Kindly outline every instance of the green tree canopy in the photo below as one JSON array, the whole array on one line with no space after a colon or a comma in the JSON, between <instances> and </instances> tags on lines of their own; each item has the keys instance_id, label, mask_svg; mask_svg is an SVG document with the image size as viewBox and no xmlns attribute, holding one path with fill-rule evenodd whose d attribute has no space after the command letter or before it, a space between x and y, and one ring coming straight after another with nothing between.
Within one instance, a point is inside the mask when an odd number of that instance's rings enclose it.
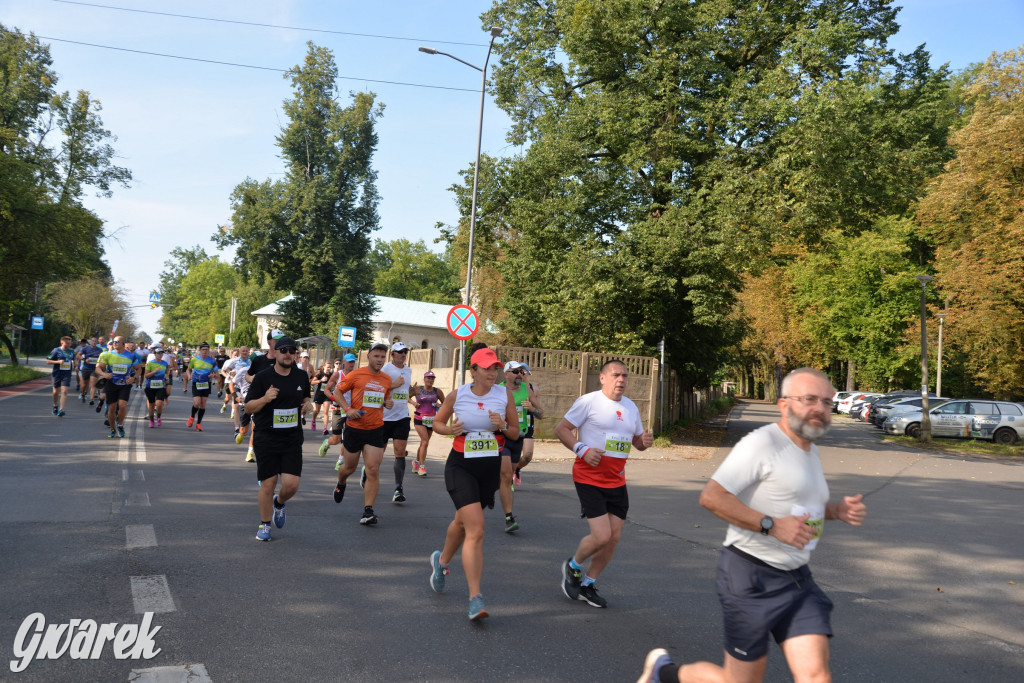
<instances>
[{"instance_id":1,"label":"green tree canopy","mask_svg":"<svg viewBox=\"0 0 1024 683\"><path fill-rule=\"evenodd\" d=\"M398 298L454 305L459 302L459 284L456 279L457 271L444 256L433 253L422 240L415 242L400 238L392 241L377 240L370 257L374 275L374 288L377 294Z\"/></svg>"}]
</instances>

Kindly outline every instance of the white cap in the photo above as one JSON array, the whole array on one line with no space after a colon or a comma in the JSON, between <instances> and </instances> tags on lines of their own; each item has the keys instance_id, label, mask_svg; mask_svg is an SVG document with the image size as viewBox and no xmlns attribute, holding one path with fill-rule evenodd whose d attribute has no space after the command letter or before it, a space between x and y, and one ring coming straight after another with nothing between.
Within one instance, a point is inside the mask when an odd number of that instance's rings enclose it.
<instances>
[{"instance_id":1,"label":"white cap","mask_svg":"<svg viewBox=\"0 0 1024 683\"><path fill-rule=\"evenodd\" d=\"M408 350L409 347L402 342L398 341L393 344L391 348L391 352L398 352Z\"/></svg>"},{"instance_id":2,"label":"white cap","mask_svg":"<svg viewBox=\"0 0 1024 683\"><path fill-rule=\"evenodd\" d=\"M508 361L504 366L504 372L508 372L513 370L520 369L523 365L516 361Z\"/></svg>"},{"instance_id":3,"label":"white cap","mask_svg":"<svg viewBox=\"0 0 1024 683\"><path fill-rule=\"evenodd\" d=\"M305 351L303 351L300 355L300 357L309 357L309 353Z\"/></svg>"}]
</instances>

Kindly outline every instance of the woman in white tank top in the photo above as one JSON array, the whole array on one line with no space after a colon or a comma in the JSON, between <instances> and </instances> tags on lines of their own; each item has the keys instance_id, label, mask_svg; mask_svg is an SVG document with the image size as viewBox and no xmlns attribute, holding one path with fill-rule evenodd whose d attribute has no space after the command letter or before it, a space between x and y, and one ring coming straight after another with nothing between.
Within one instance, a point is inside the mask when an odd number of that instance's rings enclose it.
<instances>
[{"instance_id":1,"label":"woman in white tank top","mask_svg":"<svg viewBox=\"0 0 1024 683\"><path fill-rule=\"evenodd\" d=\"M470 360L472 381L449 394L435 417L433 428L439 434L456 436L445 467L445 483L456 509L455 517L448 528L443 549L432 554L431 586L437 592L443 592L449 563L457 551L462 547L462 562L470 594L469 618L474 621L488 616L480 589L483 561L484 507L494 507L494 496L500 482L500 451L505 439L516 439L519 435L518 419L514 402L508 389L495 384L502 365L492 349L484 348L474 352Z\"/></svg>"}]
</instances>

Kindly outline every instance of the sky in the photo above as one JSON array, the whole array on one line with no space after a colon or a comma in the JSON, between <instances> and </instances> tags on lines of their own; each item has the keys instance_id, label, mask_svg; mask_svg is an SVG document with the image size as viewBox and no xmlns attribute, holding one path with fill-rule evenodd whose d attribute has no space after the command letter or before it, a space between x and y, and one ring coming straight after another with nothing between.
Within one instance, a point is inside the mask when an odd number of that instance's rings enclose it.
<instances>
[{"instance_id":1,"label":"sky","mask_svg":"<svg viewBox=\"0 0 1024 683\"><path fill-rule=\"evenodd\" d=\"M418 46L431 46L482 67L490 37L479 17L491 2L472 0L437 2L341 0L243 0L195 1L115 0L75 3L55 0L0 0L0 24L35 34L50 45L60 91L86 90L101 102L103 123L116 137L117 163L133 171L131 188L116 188L112 199L89 197L85 203L106 222L106 260L136 311L139 326L155 338L160 311L145 307L172 248L199 246L229 262L234 252L218 252L210 239L218 226L230 222L230 191L245 178L280 178L284 170L274 140L285 121L280 104L292 94L282 72L304 60L307 40L332 49L340 72L340 92L373 91L385 106L374 165L378 173L380 227L375 239L421 239L438 251L436 223L456 224L458 212L450 187L474 160L479 109L480 73L445 56L419 53ZM902 27L889 46L905 53L925 43L935 68L947 62L954 71L1024 43L1024 0L903 0L898 22ZM505 140L509 119L486 98L482 153L506 157L522 151ZM265 68L256 69L138 53L147 52ZM285 29L206 20L199 18L277 25Z\"/></svg>"}]
</instances>

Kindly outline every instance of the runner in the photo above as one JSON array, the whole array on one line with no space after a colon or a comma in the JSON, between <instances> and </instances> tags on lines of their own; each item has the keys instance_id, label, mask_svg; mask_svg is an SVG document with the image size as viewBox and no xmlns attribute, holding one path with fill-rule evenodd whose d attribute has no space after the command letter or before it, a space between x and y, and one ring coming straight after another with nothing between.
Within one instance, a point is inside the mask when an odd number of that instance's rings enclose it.
<instances>
[{"instance_id":1,"label":"runner","mask_svg":"<svg viewBox=\"0 0 1024 683\"><path fill-rule=\"evenodd\" d=\"M315 409L311 421L311 430L316 431L318 417L322 417L322 423L326 431L329 421L329 415L330 405L328 397L324 390L333 373L333 365L331 361L326 361L322 365L318 372L311 378L311 384L314 388L313 398Z\"/></svg>"},{"instance_id":2,"label":"runner","mask_svg":"<svg viewBox=\"0 0 1024 683\"><path fill-rule=\"evenodd\" d=\"M425 464L429 441L433 432L433 423L438 407L442 405L445 397L443 392L438 388L434 388L435 374L428 370L424 375L424 383L422 387L415 385L410 389L410 395L409 403L414 406L414 416L413 423L420 440L416 458L413 462L413 472L422 477L427 476L427 470Z\"/></svg>"},{"instance_id":3,"label":"runner","mask_svg":"<svg viewBox=\"0 0 1024 683\"><path fill-rule=\"evenodd\" d=\"M514 495L513 476L522 456L524 439L529 425L528 410L542 415L542 410L536 400L536 396L522 382L523 374L522 365L516 361L508 361L504 367L505 380L500 384L510 389L513 397L521 436L516 439L507 439L502 451L500 496L505 516L505 532L510 533L517 531L520 527L513 513L513 503Z\"/></svg>"},{"instance_id":4,"label":"runner","mask_svg":"<svg viewBox=\"0 0 1024 683\"><path fill-rule=\"evenodd\" d=\"M597 592L595 581L611 560L619 540L629 505L625 476L626 460L632 448L642 451L653 445L653 433L644 429L639 411L633 402L624 395L628 381L628 369L620 360L609 360L602 366L600 374L601 389L579 397L554 431L561 443L576 454L573 470L573 479L583 512L588 522L589 534L582 538L574 554L562 564L562 589L567 598L584 601L594 607L605 608L608 602ZM584 574L584 565L589 558L591 563Z\"/></svg>"},{"instance_id":5,"label":"runner","mask_svg":"<svg viewBox=\"0 0 1024 683\"><path fill-rule=\"evenodd\" d=\"M95 382L93 376L98 358L103 351L98 345L96 337L91 337L86 346L80 351L81 365L82 389L84 393L80 398L84 403L88 399L90 405L94 405L96 394Z\"/></svg>"},{"instance_id":6,"label":"runner","mask_svg":"<svg viewBox=\"0 0 1024 683\"><path fill-rule=\"evenodd\" d=\"M268 350L266 354L257 354L251 355L251 363L243 380L250 386L256 373L268 368L273 367L276 363L276 359L275 346L278 339L286 337L281 330L268 330L267 338ZM254 432L250 432L249 446L245 460L247 462L256 462L254 447Z\"/></svg>"},{"instance_id":7,"label":"runner","mask_svg":"<svg viewBox=\"0 0 1024 683\"><path fill-rule=\"evenodd\" d=\"M192 385L193 405L190 417L186 423L187 428L195 427L195 431L202 432L201 422L204 416L208 398L211 392L212 380L212 374L216 369L216 362L210 353L210 345L205 341L200 344L198 355L192 358L187 366L188 384Z\"/></svg>"},{"instance_id":8,"label":"runner","mask_svg":"<svg viewBox=\"0 0 1024 683\"><path fill-rule=\"evenodd\" d=\"M169 365L169 371L165 374L166 390L166 395L164 400L165 406L170 403L172 392L173 380L176 373L180 375L182 371L178 360L178 356L169 348L165 347L163 359L167 361Z\"/></svg>"},{"instance_id":9,"label":"runner","mask_svg":"<svg viewBox=\"0 0 1024 683\"><path fill-rule=\"evenodd\" d=\"M82 353L88 345L88 340L83 337L73 349L74 355L73 364L76 382L76 390L79 395L79 399L84 403L85 387L88 385L83 381L82 372L83 358Z\"/></svg>"},{"instance_id":10,"label":"runner","mask_svg":"<svg viewBox=\"0 0 1024 683\"><path fill-rule=\"evenodd\" d=\"M438 434L455 436L445 467L445 485L456 509L454 520L448 525L443 550L432 552L430 585L435 592L444 592L450 563L457 551L462 547L462 562L469 591L469 620L476 620L489 617L481 591L483 558L484 518L483 509L494 507L494 495L499 486L501 465L500 451L507 438L518 438L519 432L515 407L511 393L508 389L495 384L501 365L493 350L481 347L470 356L471 383L460 387L447 396L435 418L433 428Z\"/></svg>"},{"instance_id":11,"label":"runner","mask_svg":"<svg viewBox=\"0 0 1024 683\"><path fill-rule=\"evenodd\" d=\"M98 394L99 399L95 410L98 414L103 411L106 399L106 388L107 380L95 374L95 367L91 384L91 388L94 395ZM113 350L114 344L112 340L108 343L105 336L98 336L98 348L100 353L97 357L97 362L100 355L105 352ZM105 424L109 426L109 420L105 419Z\"/></svg>"},{"instance_id":12,"label":"runner","mask_svg":"<svg viewBox=\"0 0 1024 683\"><path fill-rule=\"evenodd\" d=\"M162 413L167 395L166 378L170 363L165 357L166 355L162 346L158 343L152 349L152 353L148 356L144 370L145 394L147 401L149 428L162 425Z\"/></svg>"},{"instance_id":13,"label":"runner","mask_svg":"<svg viewBox=\"0 0 1024 683\"><path fill-rule=\"evenodd\" d=\"M247 346L243 346L238 349L238 357L230 359L224 366L221 371L226 377L226 396L232 400L232 411L231 416L234 426L234 438L236 444L240 444L248 430L252 417L244 412L243 407L249 384L246 380L246 376L251 364L250 350Z\"/></svg>"},{"instance_id":14,"label":"runner","mask_svg":"<svg viewBox=\"0 0 1024 683\"><path fill-rule=\"evenodd\" d=\"M53 348L45 363L52 365L52 396L53 402L52 415L60 417L65 416L65 406L74 368L75 353L72 347L73 339L67 335L60 338L60 346Z\"/></svg>"},{"instance_id":15,"label":"runner","mask_svg":"<svg viewBox=\"0 0 1024 683\"><path fill-rule=\"evenodd\" d=\"M189 370L190 364L193 357L191 350L182 343L179 343L178 358L179 376L182 380L183 384L183 393L188 393L190 382L186 376Z\"/></svg>"},{"instance_id":16,"label":"runner","mask_svg":"<svg viewBox=\"0 0 1024 683\"><path fill-rule=\"evenodd\" d=\"M218 375L218 380L219 384L223 389L223 400L219 412L222 414L226 412L229 406L232 408L232 420L234 417L234 400L232 396L234 384L232 380L231 372L224 369L238 358L240 354L239 349L234 349L231 353L230 358L219 368Z\"/></svg>"},{"instance_id":17,"label":"runner","mask_svg":"<svg viewBox=\"0 0 1024 683\"><path fill-rule=\"evenodd\" d=\"M381 371L387 356L387 344L377 343L371 346L367 354L368 366L356 369L346 375L335 387L334 399L346 417L342 448L343 462L338 471L338 479L334 494L335 503L341 503L345 493L347 479L355 470L362 456L364 463L360 484L363 489L364 507L360 525L375 525L379 520L372 507L379 488L379 470L385 446L383 415L385 409L392 409L394 402L391 398L391 378ZM349 398L345 398L346 392L350 392Z\"/></svg>"},{"instance_id":18,"label":"runner","mask_svg":"<svg viewBox=\"0 0 1024 683\"><path fill-rule=\"evenodd\" d=\"M654 649L648 654L640 681L762 681L766 669L769 634L776 640L796 681L830 681L829 660L830 614L834 604L814 582L807 563L824 530L824 520L837 520L860 527L867 512L860 494L831 502L816 443L830 428L833 388L826 375L808 367L790 372L783 380L777 404L782 416L778 422L756 429L738 442L705 486L699 503L730 524L718 564L718 592L725 619L725 659L723 667L705 661L681 666L672 663L664 649Z\"/></svg>"},{"instance_id":19,"label":"runner","mask_svg":"<svg viewBox=\"0 0 1024 683\"><path fill-rule=\"evenodd\" d=\"M260 522L256 537L260 541L271 541L271 518L276 528L282 528L286 520L285 503L297 493L301 475L303 434L299 417L312 408L308 373L295 367L294 358L297 351L295 343L289 336L278 337L274 365L256 373L246 397L244 411L251 416L254 424L254 444L260 488L258 499ZM274 492L280 477L282 487L275 497Z\"/></svg>"},{"instance_id":20,"label":"runner","mask_svg":"<svg viewBox=\"0 0 1024 683\"><path fill-rule=\"evenodd\" d=\"M325 391L331 398L331 409L330 435L323 440L318 451L320 457L325 457L331 445L342 444L344 427L347 417L345 413L334 400L334 391L337 385L346 375L354 370L357 357L351 353L347 353L341 362L335 361L335 370L328 382ZM340 448L339 456L334 469L339 471L344 461L344 449ZM347 403L351 402L351 392L345 392L344 399ZM329 430L325 429L324 434Z\"/></svg>"},{"instance_id":21,"label":"runner","mask_svg":"<svg viewBox=\"0 0 1024 683\"><path fill-rule=\"evenodd\" d=\"M217 352L214 356L216 367L217 397L222 398L224 394L225 376L220 372L224 365L231 357L227 354L224 346L221 345L217 347Z\"/></svg>"},{"instance_id":22,"label":"runner","mask_svg":"<svg viewBox=\"0 0 1024 683\"><path fill-rule=\"evenodd\" d=\"M527 410L529 419L526 433L523 438L523 451L519 464L515 469L513 475L513 486L517 488L521 486L521 471L529 465L532 460L534 454L535 442L534 436L535 430L535 419L542 419L541 415L536 415L532 409ZM532 372L528 363L521 363L525 381L535 400L539 397L539 391L536 385L532 383Z\"/></svg>"},{"instance_id":23,"label":"runner","mask_svg":"<svg viewBox=\"0 0 1024 683\"><path fill-rule=\"evenodd\" d=\"M302 351L295 366L304 371L309 375L314 374L313 369L310 364L310 354L306 351Z\"/></svg>"},{"instance_id":24,"label":"runner","mask_svg":"<svg viewBox=\"0 0 1024 683\"><path fill-rule=\"evenodd\" d=\"M107 405L107 423L111 429L108 438L125 437L124 425L132 386L131 373L139 368L136 356L125 351L125 339L119 335L113 342L115 350L103 353L99 358L95 374L107 380L105 391L105 398Z\"/></svg>"},{"instance_id":25,"label":"runner","mask_svg":"<svg viewBox=\"0 0 1024 683\"><path fill-rule=\"evenodd\" d=\"M406 501L403 489L406 461L407 444L410 426L409 403L410 389L412 382L412 369L405 363L409 353L408 346L399 341L394 343L391 348L391 361L382 367L382 371L391 378L391 396L394 406L384 411L384 448L389 440L393 442L395 488L392 499L393 502L402 503Z\"/></svg>"}]
</instances>

